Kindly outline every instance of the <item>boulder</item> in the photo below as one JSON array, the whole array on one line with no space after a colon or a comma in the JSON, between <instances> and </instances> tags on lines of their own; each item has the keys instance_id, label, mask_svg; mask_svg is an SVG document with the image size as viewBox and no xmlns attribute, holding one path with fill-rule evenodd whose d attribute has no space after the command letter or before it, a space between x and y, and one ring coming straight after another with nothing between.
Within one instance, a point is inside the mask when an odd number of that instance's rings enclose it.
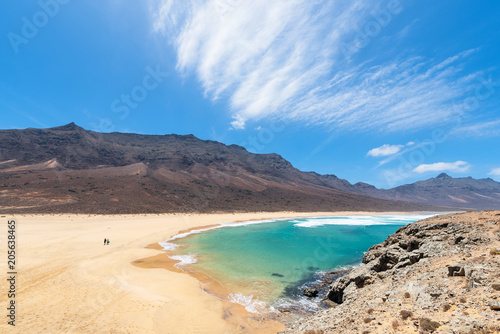
<instances>
[{"instance_id":1,"label":"boulder","mask_svg":"<svg viewBox=\"0 0 500 334\"><path fill-rule=\"evenodd\" d=\"M318 295L319 291L315 288L304 288L302 291L305 296L310 297L316 297Z\"/></svg>"},{"instance_id":2,"label":"boulder","mask_svg":"<svg viewBox=\"0 0 500 334\"><path fill-rule=\"evenodd\" d=\"M491 310L499 311L500 309L500 301L496 300L492 300L486 304L488 305L486 306L489 306Z\"/></svg>"},{"instance_id":3,"label":"boulder","mask_svg":"<svg viewBox=\"0 0 500 334\"><path fill-rule=\"evenodd\" d=\"M384 252L385 249L379 244L372 246L364 255L362 259L362 262L366 264L376 259L381 256Z\"/></svg>"},{"instance_id":4,"label":"boulder","mask_svg":"<svg viewBox=\"0 0 500 334\"><path fill-rule=\"evenodd\" d=\"M326 297L328 299L338 304L343 303L344 299L344 290L352 283L353 283L351 287L356 287L360 288L365 285L369 284L373 281L374 265L377 260L374 260L368 264L358 267L353 270L348 274L340 278L333 282Z\"/></svg>"},{"instance_id":5,"label":"boulder","mask_svg":"<svg viewBox=\"0 0 500 334\"><path fill-rule=\"evenodd\" d=\"M422 256L422 254L418 251L412 251L408 256L411 263L412 264L413 264L419 261Z\"/></svg>"}]
</instances>

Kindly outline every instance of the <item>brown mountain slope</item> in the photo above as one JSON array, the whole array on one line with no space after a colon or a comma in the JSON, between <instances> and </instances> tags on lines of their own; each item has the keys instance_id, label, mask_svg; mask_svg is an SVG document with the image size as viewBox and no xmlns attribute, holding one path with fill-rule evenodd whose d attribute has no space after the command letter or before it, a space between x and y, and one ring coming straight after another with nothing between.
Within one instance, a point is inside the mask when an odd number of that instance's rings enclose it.
<instances>
[{"instance_id":1,"label":"brown mountain slope","mask_svg":"<svg viewBox=\"0 0 500 334\"><path fill-rule=\"evenodd\" d=\"M453 178L443 173L436 177L428 180L417 182L413 184L401 186L387 191L387 198L406 200L424 203L433 203L438 205L457 206L478 209L500 209L500 183L496 182L490 178L477 180L470 177L464 178ZM415 200L418 195L421 198L426 198L420 202Z\"/></svg>"},{"instance_id":2,"label":"brown mountain slope","mask_svg":"<svg viewBox=\"0 0 500 334\"><path fill-rule=\"evenodd\" d=\"M344 191L331 186L315 173L303 173L277 154L253 154L246 151L243 147L201 140L193 136L166 135L160 136L117 133L98 133L85 130L72 123L65 126L47 129L5 130L0 131L0 212L137 213L235 211L277 211L286 210L299 211L356 210L389 211L440 210L433 206L376 198Z\"/></svg>"},{"instance_id":3,"label":"brown mountain slope","mask_svg":"<svg viewBox=\"0 0 500 334\"><path fill-rule=\"evenodd\" d=\"M378 189L370 185L362 183L357 183L351 186L339 188L348 191L370 196L381 198L427 204L474 209L500 209L500 183L489 178L483 179L475 179L470 177L460 178L455 178L443 173L434 178L400 186L390 189Z\"/></svg>"}]
</instances>

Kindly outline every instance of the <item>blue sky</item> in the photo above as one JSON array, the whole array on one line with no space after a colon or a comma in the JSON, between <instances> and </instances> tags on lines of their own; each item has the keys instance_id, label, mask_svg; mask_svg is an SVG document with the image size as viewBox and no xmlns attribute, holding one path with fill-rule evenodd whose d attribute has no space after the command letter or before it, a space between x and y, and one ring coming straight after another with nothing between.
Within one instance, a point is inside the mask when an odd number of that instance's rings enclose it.
<instances>
[{"instance_id":1,"label":"blue sky","mask_svg":"<svg viewBox=\"0 0 500 334\"><path fill-rule=\"evenodd\" d=\"M0 128L51 127L73 122L87 129L104 132L117 131L151 134L193 134L200 138L241 145L256 153L277 152L301 170L335 175L353 182L362 181L386 188L435 176L441 172L456 176L490 177L500 181L500 30L500 1L356 1L320 0L313 1L171 0L128 1L120 0L81 1L69 0L3 2L0 14Z\"/></svg>"}]
</instances>

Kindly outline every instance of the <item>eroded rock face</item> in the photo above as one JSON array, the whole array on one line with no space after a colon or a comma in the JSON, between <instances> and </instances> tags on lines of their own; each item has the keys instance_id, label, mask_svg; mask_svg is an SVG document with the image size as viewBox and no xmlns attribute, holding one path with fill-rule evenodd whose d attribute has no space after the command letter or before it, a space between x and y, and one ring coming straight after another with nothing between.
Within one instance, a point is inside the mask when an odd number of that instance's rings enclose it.
<instances>
[{"instance_id":1,"label":"eroded rock face","mask_svg":"<svg viewBox=\"0 0 500 334\"><path fill-rule=\"evenodd\" d=\"M372 246L363 257L363 264L331 283L324 300L336 307L320 312L293 325L284 333L302 333L309 330L321 330L325 333L355 333L430 332L429 324L439 323L439 333L500 332L498 320L500 316L500 211L487 211L447 215L430 218L401 228L382 243Z\"/></svg>"},{"instance_id":2,"label":"eroded rock face","mask_svg":"<svg viewBox=\"0 0 500 334\"><path fill-rule=\"evenodd\" d=\"M327 295L326 298L338 304L342 303L344 299L344 291L352 282L356 287L361 288L366 285L371 283L373 279L372 273L374 274L373 266L367 265L356 268L348 274L344 276L333 282Z\"/></svg>"},{"instance_id":3,"label":"eroded rock face","mask_svg":"<svg viewBox=\"0 0 500 334\"><path fill-rule=\"evenodd\" d=\"M348 275L333 283L326 297L340 305L344 300L343 290L353 281L359 289L373 282L374 277L386 277L392 275L393 271L413 265L423 258L431 258L444 255L452 245L459 245L459 249L482 243L487 243L490 239L478 235L470 225L458 222L421 223L417 222L400 228L382 243L372 246L364 255L362 261L365 265L355 269ZM448 270L448 276L466 276L471 287L481 285L481 277L485 276L481 268L468 268L458 265L449 265ZM387 271L387 274L379 274Z\"/></svg>"},{"instance_id":4,"label":"eroded rock face","mask_svg":"<svg viewBox=\"0 0 500 334\"><path fill-rule=\"evenodd\" d=\"M400 269L417 263L421 258L431 256L442 249L439 244L435 244L443 239L428 240L429 236L436 234L428 231L440 231L448 226L448 223L440 223L427 226L423 225L409 225L401 228L394 234L390 236L383 243L372 246L364 255L362 261L365 265L354 269L352 272L333 283L329 292L327 298L339 304L343 302L344 298L344 289L353 282L359 288L372 283L375 276L381 277L377 274L382 272Z\"/></svg>"}]
</instances>

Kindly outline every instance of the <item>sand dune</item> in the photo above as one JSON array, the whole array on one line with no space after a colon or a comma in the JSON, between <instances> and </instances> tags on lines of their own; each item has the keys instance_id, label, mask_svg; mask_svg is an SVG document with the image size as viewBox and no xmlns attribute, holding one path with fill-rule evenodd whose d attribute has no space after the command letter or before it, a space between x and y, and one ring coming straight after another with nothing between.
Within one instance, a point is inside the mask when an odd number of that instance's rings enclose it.
<instances>
[{"instance_id":1,"label":"sand dune","mask_svg":"<svg viewBox=\"0 0 500 334\"><path fill-rule=\"evenodd\" d=\"M0 170L3 172L9 172L30 171L37 171L44 170L57 169L61 169L62 165L58 163L56 159L52 159L41 163L19 166ZM16 162L16 160L8 160L10 161L5 161L0 163L0 165L3 164L8 165L12 163Z\"/></svg>"}]
</instances>

